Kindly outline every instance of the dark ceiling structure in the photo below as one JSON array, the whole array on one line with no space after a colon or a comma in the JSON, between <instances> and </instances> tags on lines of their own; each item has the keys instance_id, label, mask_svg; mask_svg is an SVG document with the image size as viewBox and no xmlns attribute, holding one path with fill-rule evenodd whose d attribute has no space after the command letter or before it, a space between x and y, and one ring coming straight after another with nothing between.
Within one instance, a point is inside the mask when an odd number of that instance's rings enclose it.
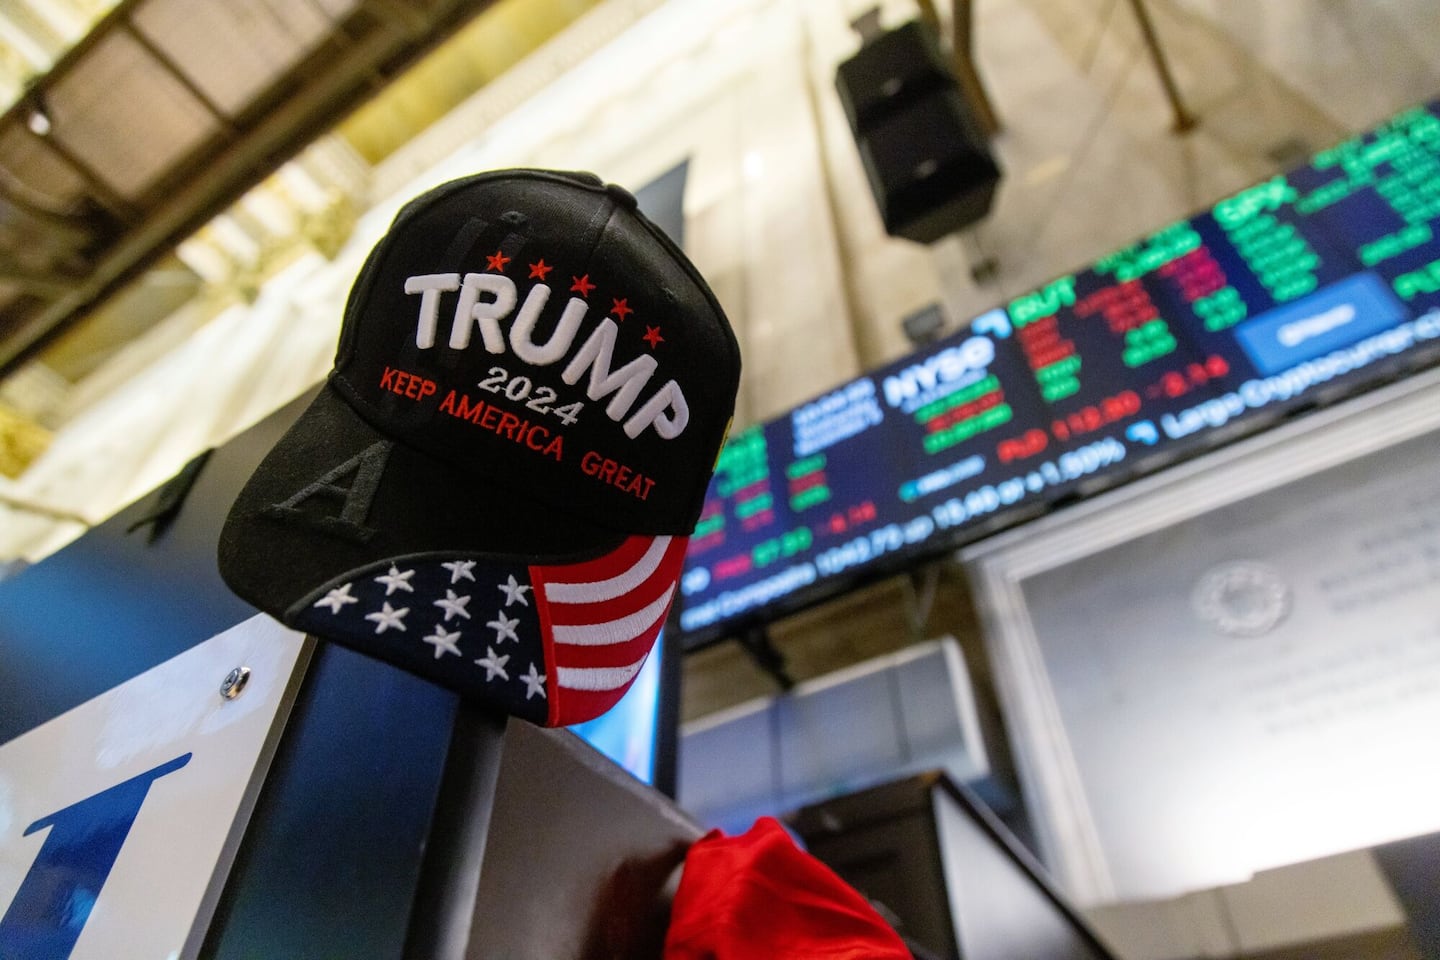
<instances>
[{"instance_id":1,"label":"dark ceiling structure","mask_svg":"<svg viewBox=\"0 0 1440 960\"><path fill-rule=\"evenodd\" d=\"M11 372L70 324L287 161L420 57L490 5L487 0L123 0L0 117L0 377Z\"/></svg>"}]
</instances>

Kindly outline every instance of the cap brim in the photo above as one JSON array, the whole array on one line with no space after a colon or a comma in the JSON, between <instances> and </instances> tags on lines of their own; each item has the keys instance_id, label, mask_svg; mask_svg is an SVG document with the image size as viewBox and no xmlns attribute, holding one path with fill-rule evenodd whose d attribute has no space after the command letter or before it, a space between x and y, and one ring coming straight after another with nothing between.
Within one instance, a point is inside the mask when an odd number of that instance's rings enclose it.
<instances>
[{"instance_id":1,"label":"cap brim","mask_svg":"<svg viewBox=\"0 0 1440 960\"><path fill-rule=\"evenodd\" d=\"M612 707L630 687L653 648L677 588L688 538L636 535L599 557L579 562L545 565L440 551L386 559L334 579L295 604L285 618L292 626L367 654L457 691L465 698L543 725L562 726L589 720Z\"/></svg>"},{"instance_id":2,"label":"cap brim","mask_svg":"<svg viewBox=\"0 0 1440 960\"><path fill-rule=\"evenodd\" d=\"M567 563L600 556L624 541L625 535L577 512L565 512L529 499L522 492L485 481L378 433L328 384L259 465L236 499L221 533L218 553L221 576L237 595L283 621L295 604L326 584L387 558L434 552L511 557L525 563Z\"/></svg>"}]
</instances>

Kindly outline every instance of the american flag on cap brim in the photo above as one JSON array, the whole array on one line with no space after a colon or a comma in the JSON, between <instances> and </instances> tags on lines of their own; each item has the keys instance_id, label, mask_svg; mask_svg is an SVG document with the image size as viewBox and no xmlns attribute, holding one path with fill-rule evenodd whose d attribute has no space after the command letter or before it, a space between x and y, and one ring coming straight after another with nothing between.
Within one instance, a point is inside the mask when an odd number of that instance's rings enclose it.
<instances>
[{"instance_id":1,"label":"american flag on cap brim","mask_svg":"<svg viewBox=\"0 0 1440 960\"><path fill-rule=\"evenodd\" d=\"M507 712L546 726L563 726L586 721L606 711L624 695L648 657L673 600L688 538L633 536L600 558L575 563L542 565L508 563L492 556L426 555L395 558L345 575L298 603L285 618L292 626L383 659Z\"/></svg>"}]
</instances>

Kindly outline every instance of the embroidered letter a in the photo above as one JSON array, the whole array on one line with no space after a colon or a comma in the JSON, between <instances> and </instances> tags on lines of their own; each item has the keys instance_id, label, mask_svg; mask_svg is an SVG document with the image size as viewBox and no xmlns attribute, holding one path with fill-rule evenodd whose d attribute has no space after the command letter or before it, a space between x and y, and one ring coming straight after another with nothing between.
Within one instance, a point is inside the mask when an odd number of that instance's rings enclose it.
<instances>
[{"instance_id":1,"label":"embroidered letter a","mask_svg":"<svg viewBox=\"0 0 1440 960\"><path fill-rule=\"evenodd\" d=\"M362 543L367 542L376 531L365 525L371 503L376 493L393 445L386 441L378 441L355 456L329 471L284 501L265 508L264 515L281 521L302 523L338 537Z\"/></svg>"}]
</instances>

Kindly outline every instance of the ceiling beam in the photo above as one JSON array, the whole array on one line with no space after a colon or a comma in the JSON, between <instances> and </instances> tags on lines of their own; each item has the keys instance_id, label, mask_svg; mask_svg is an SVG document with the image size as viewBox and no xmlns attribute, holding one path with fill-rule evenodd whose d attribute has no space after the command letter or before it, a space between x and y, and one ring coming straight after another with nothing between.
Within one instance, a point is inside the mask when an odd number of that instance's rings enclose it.
<instances>
[{"instance_id":1,"label":"ceiling beam","mask_svg":"<svg viewBox=\"0 0 1440 960\"><path fill-rule=\"evenodd\" d=\"M380 18L365 3L344 30L348 45L317 64L313 58L288 76L289 95L259 115L252 124L242 126L235 140L187 161L188 174L97 258L92 273L68 292L0 333L0 377L13 371L80 316L179 243L355 109L383 85L490 5L472 0L439 0L409 7L422 10L429 26L418 35L396 30L388 17ZM105 20L113 30L122 20L113 14ZM127 14L132 4L122 4L119 13Z\"/></svg>"}]
</instances>

